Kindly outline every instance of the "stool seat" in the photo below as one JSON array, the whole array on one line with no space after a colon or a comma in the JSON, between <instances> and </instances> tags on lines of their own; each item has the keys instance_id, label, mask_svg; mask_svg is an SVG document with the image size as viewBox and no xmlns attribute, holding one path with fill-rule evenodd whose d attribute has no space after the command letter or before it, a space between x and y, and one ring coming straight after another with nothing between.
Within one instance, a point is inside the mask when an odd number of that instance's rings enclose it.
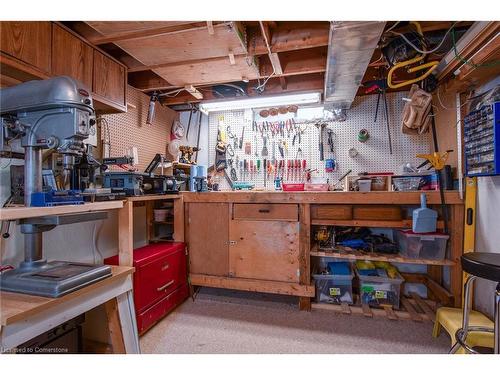
<instances>
[{"instance_id":1,"label":"stool seat","mask_svg":"<svg viewBox=\"0 0 500 375\"><path fill-rule=\"evenodd\" d=\"M463 312L461 308L441 307L436 312L436 318L433 330L433 337L438 337L442 327L449 334L451 341L451 346L454 346L456 342L455 332L462 327ZM479 347L477 346L492 348L494 347L494 336L492 333L482 332L472 332L467 335L466 343L472 347ZM470 311L469 322L471 326L482 326L494 329L494 323L487 317L483 314L477 311ZM456 353L465 353L464 349L460 348Z\"/></svg>"},{"instance_id":2,"label":"stool seat","mask_svg":"<svg viewBox=\"0 0 500 375\"><path fill-rule=\"evenodd\" d=\"M497 282L500 282L500 253L471 252L466 254L462 255L461 260L463 271L475 276L485 279Z\"/></svg>"}]
</instances>

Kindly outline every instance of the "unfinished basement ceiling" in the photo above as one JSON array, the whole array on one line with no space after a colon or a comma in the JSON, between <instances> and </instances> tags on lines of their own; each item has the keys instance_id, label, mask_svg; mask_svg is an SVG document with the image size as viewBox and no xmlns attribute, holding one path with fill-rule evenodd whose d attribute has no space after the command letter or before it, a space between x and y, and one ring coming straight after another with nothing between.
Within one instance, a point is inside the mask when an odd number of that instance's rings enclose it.
<instances>
[{"instance_id":1,"label":"unfinished basement ceiling","mask_svg":"<svg viewBox=\"0 0 500 375\"><path fill-rule=\"evenodd\" d=\"M204 100L218 99L211 86L221 84L248 81L246 92L248 96L301 92L324 92L329 42L330 22L326 21L130 21L88 21L84 22L65 22L66 25L128 66L128 80L129 84L147 93L154 92L168 93L191 85L200 89ZM364 51L366 58L350 90L352 95L359 81L363 83L379 79L386 74L387 67L381 57L380 49L371 45L369 51ZM451 26L451 22L422 21L421 25L425 35L441 34ZM162 97L164 104L171 105L201 101L185 91ZM407 22L401 22L395 30L404 32L408 27ZM407 71L400 70L397 79L404 80L408 78ZM265 91L255 89L266 80ZM467 28L472 22L461 22L460 27ZM389 28L396 22L386 22L385 30ZM364 94L364 88L360 87L355 94ZM430 56L429 59L439 59L439 56Z\"/></svg>"}]
</instances>

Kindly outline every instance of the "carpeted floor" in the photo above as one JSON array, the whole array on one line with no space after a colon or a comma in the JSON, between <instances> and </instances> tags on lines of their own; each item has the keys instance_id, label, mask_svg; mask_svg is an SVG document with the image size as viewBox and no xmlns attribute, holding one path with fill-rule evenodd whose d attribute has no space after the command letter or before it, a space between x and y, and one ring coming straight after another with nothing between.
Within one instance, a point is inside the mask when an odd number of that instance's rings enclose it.
<instances>
[{"instance_id":1,"label":"carpeted floor","mask_svg":"<svg viewBox=\"0 0 500 375\"><path fill-rule=\"evenodd\" d=\"M446 353L449 348L449 338L444 334L435 340L431 335L432 327L430 323L417 323L409 321L392 321L382 318L372 319L354 315L347 316L329 311L317 311L307 312L299 311L296 299L290 297L202 288L194 301L189 299L140 338L142 353L206 353L210 354L251 353L406 353Z\"/></svg>"}]
</instances>

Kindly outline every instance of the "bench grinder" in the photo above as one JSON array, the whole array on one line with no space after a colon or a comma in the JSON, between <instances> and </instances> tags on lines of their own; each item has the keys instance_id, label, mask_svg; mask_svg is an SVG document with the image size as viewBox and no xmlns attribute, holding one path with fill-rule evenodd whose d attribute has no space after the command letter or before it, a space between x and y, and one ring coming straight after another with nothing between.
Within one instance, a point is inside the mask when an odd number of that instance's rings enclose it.
<instances>
[{"instance_id":1,"label":"bench grinder","mask_svg":"<svg viewBox=\"0 0 500 375\"><path fill-rule=\"evenodd\" d=\"M63 76L45 80L28 82L0 90L0 152L24 152L24 190L25 206L32 206L32 194L42 192L42 149L51 149L63 155L64 173L68 177L73 167L75 156L83 155L84 149L83 140L88 137L89 129L95 122L93 104L89 91L79 82L69 77ZM0 276L0 290L52 297L58 297L95 282L111 275L111 268L107 266L57 261L46 262L42 257L42 232L53 229L58 225L103 219L107 217L107 212L88 212L75 214L45 216L17 220L24 235L24 260L16 269L3 272Z\"/></svg>"}]
</instances>

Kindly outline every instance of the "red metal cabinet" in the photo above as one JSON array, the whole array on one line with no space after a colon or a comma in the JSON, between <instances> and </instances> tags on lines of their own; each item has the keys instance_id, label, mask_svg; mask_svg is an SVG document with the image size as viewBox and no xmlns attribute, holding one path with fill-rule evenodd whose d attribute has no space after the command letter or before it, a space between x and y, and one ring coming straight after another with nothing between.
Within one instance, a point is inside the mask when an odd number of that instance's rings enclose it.
<instances>
[{"instance_id":1,"label":"red metal cabinet","mask_svg":"<svg viewBox=\"0 0 500 375\"><path fill-rule=\"evenodd\" d=\"M185 247L184 243L158 243L145 246L134 250L133 265L136 269L134 275L134 300L139 334L143 333L182 302L188 297L187 276ZM118 255L105 259L105 264L118 265Z\"/></svg>"}]
</instances>

